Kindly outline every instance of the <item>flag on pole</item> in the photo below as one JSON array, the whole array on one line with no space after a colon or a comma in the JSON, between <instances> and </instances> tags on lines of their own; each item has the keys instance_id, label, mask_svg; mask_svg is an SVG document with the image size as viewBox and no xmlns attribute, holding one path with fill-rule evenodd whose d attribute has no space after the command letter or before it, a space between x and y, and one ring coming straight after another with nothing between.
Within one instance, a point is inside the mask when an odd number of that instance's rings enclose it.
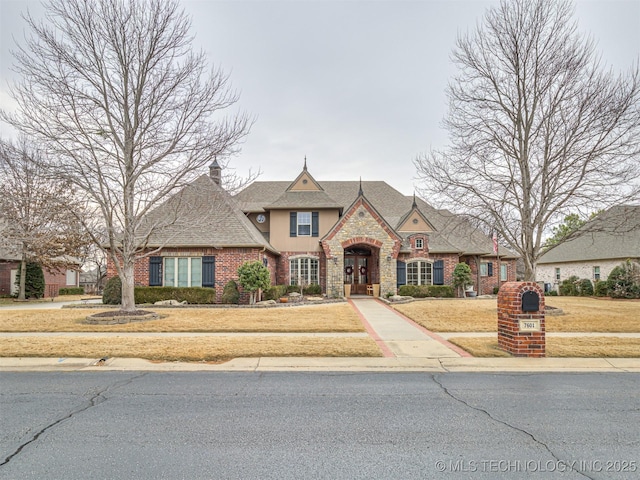
<instances>
[{"instance_id":1,"label":"flag on pole","mask_svg":"<svg viewBox=\"0 0 640 480\"><path fill-rule=\"evenodd\" d=\"M498 252L498 243L497 234L494 230L492 241L493 239L493 250L496 255Z\"/></svg>"}]
</instances>

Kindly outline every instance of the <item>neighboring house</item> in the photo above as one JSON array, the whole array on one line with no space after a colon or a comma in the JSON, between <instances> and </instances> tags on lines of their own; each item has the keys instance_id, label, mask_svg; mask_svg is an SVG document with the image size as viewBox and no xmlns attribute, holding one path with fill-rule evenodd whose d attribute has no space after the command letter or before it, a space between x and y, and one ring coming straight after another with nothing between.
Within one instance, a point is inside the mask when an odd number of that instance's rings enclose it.
<instances>
[{"instance_id":1,"label":"neighboring house","mask_svg":"<svg viewBox=\"0 0 640 480\"><path fill-rule=\"evenodd\" d=\"M0 296L5 297L18 295L18 287L16 284L16 280L22 258L17 249L8 248L0 249ZM59 288L68 287L77 287L79 279L79 265L68 268L63 268L51 271L43 270L45 282L45 288L44 297L46 298L58 296Z\"/></svg>"},{"instance_id":2,"label":"neighboring house","mask_svg":"<svg viewBox=\"0 0 640 480\"><path fill-rule=\"evenodd\" d=\"M491 294L502 282L515 280L515 254L501 248L499 257L494 254L492 240L460 217L432 207L420 199L405 196L383 181L316 181L305 167L293 181L255 182L232 198L220 186L221 171L215 162L210 166L210 176L203 175L149 215L149 225L157 224L162 219L170 218L174 222L149 239L148 248L160 250L151 257L139 261L135 269L135 284L153 286L166 285L216 287L218 300L227 281L237 278L237 268L246 261L261 261L270 271L272 284L319 284L326 295L333 297L342 296L348 284L352 294L366 294L374 291L382 295L395 293L399 285L452 285L452 271L458 262L468 262L474 273L474 289L480 294ZM113 263L108 264L108 278L116 275Z\"/></svg>"},{"instance_id":3,"label":"neighboring house","mask_svg":"<svg viewBox=\"0 0 640 480\"><path fill-rule=\"evenodd\" d=\"M615 206L601 213L581 227L574 237L552 248L542 256L538 263L536 274L536 280L550 285L552 290L557 290L559 284L570 277L575 276L581 279L589 279L593 281L606 280L612 269L627 259L634 259L640 262L640 206L627 206Z\"/></svg>"},{"instance_id":4,"label":"neighboring house","mask_svg":"<svg viewBox=\"0 0 640 480\"><path fill-rule=\"evenodd\" d=\"M82 271L79 275L79 286L83 288L86 293L92 293L90 294L100 293L104 287L106 274L106 269L103 265L99 267L96 267L88 271Z\"/></svg>"}]
</instances>

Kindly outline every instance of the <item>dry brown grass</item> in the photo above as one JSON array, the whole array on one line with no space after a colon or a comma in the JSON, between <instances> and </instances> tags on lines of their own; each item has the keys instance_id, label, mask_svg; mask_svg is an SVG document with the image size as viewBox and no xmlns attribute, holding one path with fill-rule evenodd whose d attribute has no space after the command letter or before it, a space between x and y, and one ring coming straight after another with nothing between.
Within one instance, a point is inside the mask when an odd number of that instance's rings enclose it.
<instances>
[{"instance_id":1,"label":"dry brown grass","mask_svg":"<svg viewBox=\"0 0 640 480\"><path fill-rule=\"evenodd\" d=\"M598 358L604 357L617 358L640 358L640 338L600 337L572 337L552 338L546 337L546 357L565 357ZM506 357L510 355L500 349L496 338L481 337L469 338L456 337L448 340L477 357Z\"/></svg>"},{"instance_id":2,"label":"dry brown grass","mask_svg":"<svg viewBox=\"0 0 640 480\"><path fill-rule=\"evenodd\" d=\"M91 358L114 357L140 358L163 361L222 361L239 357L285 357L289 356L312 357L379 357L383 354L371 338L325 338L303 337L201 337L163 338L130 338L124 337L106 338L84 337L46 337L42 338L26 337L0 339L0 357L70 357Z\"/></svg>"},{"instance_id":3,"label":"dry brown grass","mask_svg":"<svg viewBox=\"0 0 640 480\"><path fill-rule=\"evenodd\" d=\"M308 333L317 332L363 332L364 328L356 313L348 304L330 304L283 308L238 309L192 308L155 309L163 318L156 320L119 325L101 326L82 324L87 315L109 310L75 308L55 310L0 310L0 331L7 332L193 332L300 332Z\"/></svg>"},{"instance_id":4,"label":"dry brown grass","mask_svg":"<svg viewBox=\"0 0 640 480\"><path fill-rule=\"evenodd\" d=\"M36 303L59 302L67 302L78 301L84 298L100 298L99 296L91 295L66 295L64 296L60 296L53 298L31 299L22 302L18 302L13 298L4 297L0 298L0 305L16 305L17 303L24 304Z\"/></svg>"},{"instance_id":5,"label":"dry brown grass","mask_svg":"<svg viewBox=\"0 0 640 480\"><path fill-rule=\"evenodd\" d=\"M562 309L565 315L546 315L546 331L551 332L594 332L633 333L640 332L640 302L631 300L618 300L576 297L546 297L546 304ZM444 299L420 301L394 306L397 310L426 328L436 332L497 332L497 299Z\"/></svg>"}]
</instances>

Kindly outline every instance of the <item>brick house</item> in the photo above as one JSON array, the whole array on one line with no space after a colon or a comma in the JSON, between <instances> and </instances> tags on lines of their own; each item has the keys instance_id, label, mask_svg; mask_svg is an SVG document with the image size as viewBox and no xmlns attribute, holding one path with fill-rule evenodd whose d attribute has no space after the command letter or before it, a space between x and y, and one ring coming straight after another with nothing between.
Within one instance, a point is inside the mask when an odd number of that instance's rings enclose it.
<instances>
[{"instance_id":1,"label":"brick house","mask_svg":"<svg viewBox=\"0 0 640 480\"><path fill-rule=\"evenodd\" d=\"M0 297L7 297L17 295L18 291L16 284L17 275L20 268L21 256L17 249L7 248L0 248ZM43 269L45 283L44 298L49 298L58 296L59 289L65 287L79 287L79 265L68 268L62 268L50 271Z\"/></svg>"},{"instance_id":2,"label":"brick house","mask_svg":"<svg viewBox=\"0 0 640 480\"><path fill-rule=\"evenodd\" d=\"M137 285L215 286L219 300L225 283L237 277L237 269L244 261L261 261L270 271L272 284L319 284L326 295L333 297L342 296L348 288L352 294L394 294L400 285L451 285L453 269L458 262L468 262L474 274L474 290L479 294L489 294L503 282L515 280L515 255L501 248L499 257L494 253L492 240L460 217L443 210L437 210L419 198L405 196L383 181L316 181L307 169L306 160L303 170L293 181L274 181L254 182L235 196L228 195L220 186L221 171L216 162L211 165L210 174L202 176L151 214L156 218L171 217L180 220L150 237L148 248L159 249L159 253L136 264L135 281ZM115 276L115 268L109 263L108 276Z\"/></svg>"}]
</instances>

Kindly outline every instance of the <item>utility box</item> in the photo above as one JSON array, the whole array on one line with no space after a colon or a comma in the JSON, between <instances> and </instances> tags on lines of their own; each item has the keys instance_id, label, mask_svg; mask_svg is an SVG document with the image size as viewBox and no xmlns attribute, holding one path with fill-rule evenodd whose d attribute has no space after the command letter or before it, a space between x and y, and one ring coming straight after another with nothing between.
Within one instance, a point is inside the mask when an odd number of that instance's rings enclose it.
<instances>
[{"instance_id":1,"label":"utility box","mask_svg":"<svg viewBox=\"0 0 640 480\"><path fill-rule=\"evenodd\" d=\"M509 282L502 285L498 293L498 343L501 348L514 356L523 357L545 357L545 304L544 293L539 285L534 282Z\"/></svg>"}]
</instances>

